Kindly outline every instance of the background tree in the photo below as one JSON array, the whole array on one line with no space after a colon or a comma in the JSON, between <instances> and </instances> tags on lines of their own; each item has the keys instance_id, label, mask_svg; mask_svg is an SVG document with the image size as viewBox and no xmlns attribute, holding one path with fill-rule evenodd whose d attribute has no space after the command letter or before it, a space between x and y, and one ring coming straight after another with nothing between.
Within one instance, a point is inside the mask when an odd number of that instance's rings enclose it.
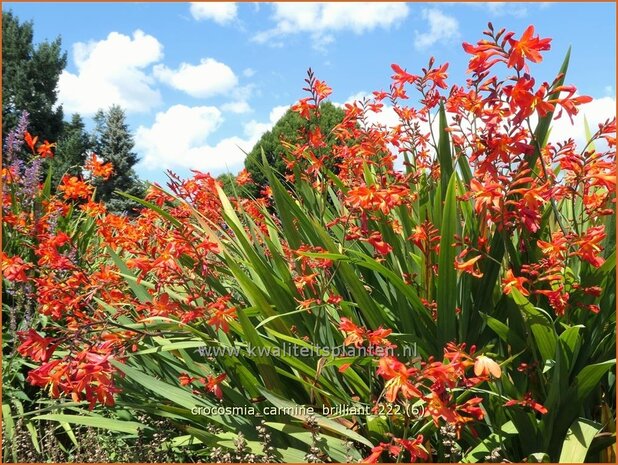
<instances>
[{"instance_id":1,"label":"background tree","mask_svg":"<svg viewBox=\"0 0 618 465\"><path fill-rule=\"evenodd\" d=\"M76 175L80 175L87 156L93 150L93 143L91 135L86 131L84 122L82 118L79 114L73 114L70 122L64 122L63 127L62 134L58 140L54 158L52 159L53 167L53 186L58 185L61 179L64 174Z\"/></svg>"},{"instance_id":2,"label":"background tree","mask_svg":"<svg viewBox=\"0 0 618 465\"><path fill-rule=\"evenodd\" d=\"M105 202L109 210L118 213L130 213L136 208L140 205L115 193L116 190L124 192L140 198L144 196L146 188L145 184L141 182L133 168L138 161L137 155L134 151L134 140L126 122L126 116L124 110L119 105L112 105L106 112L99 110L95 116L95 131L93 144L94 152L106 162L111 162L114 168L114 174L106 181L96 182L97 190L97 198Z\"/></svg>"},{"instance_id":3,"label":"background tree","mask_svg":"<svg viewBox=\"0 0 618 465\"><path fill-rule=\"evenodd\" d=\"M222 185L222 190L229 196L235 196L235 190L237 190L239 186L237 185L235 176L230 173L225 173L220 175L217 179Z\"/></svg>"},{"instance_id":4,"label":"background tree","mask_svg":"<svg viewBox=\"0 0 618 465\"><path fill-rule=\"evenodd\" d=\"M251 195L256 196L267 184L266 178L259 167L262 161L262 148L270 165L276 172L285 173L286 169L284 158L286 150L281 143L281 139L294 142L303 127L307 126L307 121L301 117L298 113L288 110L273 127L270 131L263 134L245 160L245 167L254 181L254 185L246 185L247 189ZM323 102L320 107L321 116L319 122L320 130L325 136L328 146L332 145L335 139L328 137L333 128L342 121L345 113L342 109L335 107L331 102Z\"/></svg>"},{"instance_id":5,"label":"background tree","mask_svg":"<svg viewBox=\"0 0 618 465\"><path fill-rule=\"evenodd\" d=\"M67 54L61 50L61 37L57 38L51 42L46 41L34 46L33 41L33 22L21 22L11 11L2 13L2 129L4 135L16 126L21 112L26 109L30 115L29 131L41 140L57 141L62 130L63 116L62 105L54 108L57 100L57 85L59 77L67 62Z\"/></svg>"}]
</instances>

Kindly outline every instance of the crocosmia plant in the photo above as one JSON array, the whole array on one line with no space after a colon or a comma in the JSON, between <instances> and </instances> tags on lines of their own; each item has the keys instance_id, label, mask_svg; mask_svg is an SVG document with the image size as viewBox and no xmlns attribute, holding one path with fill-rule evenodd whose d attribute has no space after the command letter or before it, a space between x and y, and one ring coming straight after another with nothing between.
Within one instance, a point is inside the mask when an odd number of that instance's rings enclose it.
<instances>
[{"instance_id":1,"label":"crocosmia plant","mask_svg":"<svg viewBox=\"0 0 618 465\"><path fill-rule=\"evenodd\" d=\"M34 427L41 420L63 429L68 448L73 430L92 426L112 431L128 443L156 431L144 418L165 419L175 432L157 446L193 461L316 462L613 462L615 458L616 275L615 270L615 118L588 129L585 143L551 137L554 120L573 117L591 100L568 81L569 53L551 83L534 78L531 65L542 61L552 44L531 26L519 33L490 26L476 44L462 44L469 61L463 85L449 85L448 65L432 59L418 72L393 63L389 85L361 100L345 104L343 121L327 135L320 130L321 107L333 90L309 70L303 95L292 108L305 122L294 139L279 141L285 148L285 172L276 172L265 159L261 168L269 184L258 197L225 193L216 178L198 171L188 180L170 173L168 186L152 185L136 217L113 214L94 199L96 179L109 177L115 168L93 155L83 176L64 176L59 186L51 186L51 173L41 184L43 160L54 156L54 144L29 134L26 119L5 148L3 173L3 276L5 304L13 307L14 349L5 368L5 390L42 390L45 399L35 412L21 411L14 404L3 406L4 415ZM382 125L379 116L388 111L397 117L397 124ZM238 188L254 182L245 170L237 178ZM29 152L29 162L19 163L16 152Z\"/></svg>"}]
</instances>

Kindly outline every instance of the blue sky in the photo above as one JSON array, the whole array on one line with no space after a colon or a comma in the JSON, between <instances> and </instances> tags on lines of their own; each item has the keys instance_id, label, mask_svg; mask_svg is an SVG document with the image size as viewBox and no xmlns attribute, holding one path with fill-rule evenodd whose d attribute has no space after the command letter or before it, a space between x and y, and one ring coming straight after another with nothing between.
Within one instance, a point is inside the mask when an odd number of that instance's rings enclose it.
<instances>
[{"instance_id":1,"label":"blue sky","mask_svg":"<svg viewBox=\"0 0 618 465\"><path fill-rule=\"evenodd\" d=\"M531 67L538 80L552 80L570 44L574 47L567 82L577 85L579 92L596 98L584 112L592 124L615 113L616 25L615 3L317 3L20 3L4 2L3 10L12 10L22 20L34 20L36 42L61 35L69 60L58 89L67 116L78 111L88 121L97 108L117 103L125 108L141 161L137 168L141 178L161 182L165 180L164 170L169 168L185 177L191 167L216 174L242 169L243 150L250 150L257 139L303 94L305 73L309 66L334 89L331 100L342 104L354 96L389 87L390 63L397 63L415 74L433 54L438 63L449 62L449 84L464 83L467 58L461 48L461 41L476 42L489 21L520 34L531 23L542 37L552 37L552 47L541 64ZM574 129L562 125L556 132L568 134ZM575 120L578 132L582 121Z\"/></svg>"}]
</instances>

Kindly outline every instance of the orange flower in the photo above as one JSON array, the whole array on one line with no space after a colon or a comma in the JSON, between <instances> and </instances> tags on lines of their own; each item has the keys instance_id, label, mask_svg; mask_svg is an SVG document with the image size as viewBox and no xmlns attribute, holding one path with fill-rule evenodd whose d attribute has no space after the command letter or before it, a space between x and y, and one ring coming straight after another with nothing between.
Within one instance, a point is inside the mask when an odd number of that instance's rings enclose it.
<instances>
[{"instance_id":1,"label":"orange flower","mask_svg":"<svg viewBox=\"0 0 618 465\"><path fill-rule=\"evenodd\" d=\"M552 259L557 259L562 257L563 253L567 251L567 241L562 231L557 231L552 234L551 242L546 242L541 240L537 240L537 244L545 256Z\"/></svg>"},{"instance_id":2,"label":"orange flower","mask_svg":"<svg viewBox=\"0 0 618 465\"><path fill-rule=\"evenodd\" d=\"M27 131L25 131L24 136L24 140L33 153L35 152L35 146L38 140L38 135L33 138L31 134Z\"/></svg>"},{"instance_id":3,"label":"orange flower","mask_svg":"<svg viewBox=\"0 0 618 465\"><path fill-rule=\"evenodd\" d=\"M316 92L318 99L318 100L322 100L327 97L332 93L332 88L331 88L324 82L325 81L315 80L313 87L315 92Z\"/></svg>"},{"instance_id":4,"label":"orange flower","mask_svg":"<svg viewBox=\"0 0 618 465\"><path fill-rule=\"evenodd\" d=\"M244 169L236 176L236 181L239 186L243 186L247 184L249 184L253 182L251 175L246 169Z\"/></svg>"},{"instance_id":5,"label":"orange flower","mask_svg":"<svg viewBox=\"0 0 618 465\"><path fill-rule=\"evenodd\" d=\"M51 356L58 345L53 342L57 340L54 338L40 336L34 329L30 329L27 331L21 331L17 332L21 342L21 344L17 349L21 355L30 357L33 361L42 362L46 362Z\"/></svg>"},{"instance_id":6,"label":"orange flower","mask_svg":"<svg viewBox=\"0 0 618 465\"><path fill-rule=\"evenodd\" d=\"M364 341L365 329L354 324L352 321L345 317L342 317L340 321L339 329L345 333L346 337L344 341L344 346L353 345L358 348L361 347Z\"/></svg>"},{"instance_id":7,"label":"orange flower","mask_svg":"<svg viewBox=\"0 0 618 465\"><path fill-rule=\"evenodd\" d=\"M600 226L591 227L574 243L580 247L574 254L580 257L591 264L595 267L599 267L603 264L605 260L599 256L603 249L600 243L606 238L604 225Z\"/></svg>"},{"instance_id":8,"label":"orange flower","mask_svg":"<svg viewBox=\"0 0 618 465\"><path fill-rule=\"evenodd\" d=\"M62 180L62 183L58 186L58 190L64 193L64 197L68 200L73 199L86 199L90 197L92 193L92 187L83 181L74 176L65 175Z\"/></svg>"},{"instance_id":9,"label":"orange flower","mask_svg":"<svg viewBox=\"0 0 618 465\"><path fill-rule=\"evenodd\" d=\"M450 64L446 63L438 68L430 70L425 77L426 80L432 81L435 87L439 87L445 90L448 86L446 82L447 74L446 70L447 70L449 65Z\"/></svg>"},{"instance_id":10,"label":"orange flower","mask_svg":"<svg viewBox=\"0 0 618 465\"><path fill-rule=\"evenodd\" d=\"M385 392L385 397L388 402L394 403L400 391L406 399L423 397L422 393L409 381L409 377L419 372L414 368L408 368L401 362L393 357L382 357L379 362L379 367L376 373L387 380L384 388Z\"/></svg>"},{"instance_id":11,"label":"orange flower","mask_svg":"<svg viewBox=\"0 0 618 465\"><path fill-rule=\"evenodd\" d=\"M524 277L515 277L512 270L510 269L506 272L506 277L502 281L503 289L503 293L507 295L510 294L512 288L517 289L522 295L526 296L530 295L529 291L522 286L529 281Z\"/></svg>"},{"instance_id":12,"label":"orange flower","mask_svg":"<svg viewBox=\"0 0 618 465\"><path fill-rule=\"evenodd\" d=\"M517 405L533 409L542 414L548 413L548 410L541 404L535 401L532 397L532 393L527 393L522 400L516 400L514 399L506 402L503 406L512 406Z\"/></svg>"},{"instance_id":13,"label":"orange flower","mask_svg":"<svg viewBox=\"0 0 618 465\"><path fill-rule=\"evenodd\" d=\"M3 277L9 281L18 282L25 282L29 279L25 272L32 268L32 264L27 263L22 260L21 257L9 257L0 252L0 254L2 257L2 267Z\"/></svg>"},{"instance_id":14,"label":"orange flower","mask_svg":"<svg viewBox=\"0 0 618 465\"><path fill-rule=\"evenodd\" d=\"M475 204L474 208L476 213L479 214L485 210L499 210L500 206L500 200L504 197L503 188L499 183L492 181L490 176L485 176L482 183L476 179L472 179L470 182L470 193L469 195L475 199Z\"/></svg>"},{"instance_id":15,"label":"orange flower","mask_svg":"<svg viewBox=\"0 0 618 465\"><path fill-rule=\"evenodd\" d=\"M94 177L100 177L104 180L109 179L113 173L113 166L111 162L105 163L101 160L94 154L88 159L85 165L85 169L91 172Z\"/></svg>"},{"instance_id":16,"label":"orange flower","mask_svg":"<svg viewBox=\"0 0 618 465\"><path fill-rule=\"evenodd\" d=\"M429 458L429 454L423 445L424 438L423 435L419 435L414 439L410 440L406 439L395 438L395 443L400 445L407 450L410 455L410 462L413 463L420 459L420 460L425 461Z\"/></svg>"},{"instance_id":17,"label":"orange flower","mask_svg":"<svg viewBox=\"0 0 618 465\"><path fill-rule=\"evenodd\" d=\"M494 360L484 355L479 355L476 359L474 363L474 372L476 376L487 376L491 375L495 378L500 378L502 373L501 368Z\"/></svg>"},{"instance_id":18,"label":"orange flower","mask_svg":"<svg viewBox=\"0 0 618 465\"><path fill-rule=\"evenodd\" d=\"M479 278L483 276L483 273L479 271L477 266L474 265L483 257L480 255L472 258L464 262L460 262L457 258L454 264L455 268L459 271L462 271L470 274L475 277ZM467 250L463 250L465 251L460 254L459 259L463 255L467 254Z\"/></svg>"},{"instance_id":19,"label":"orange flower","mask_svg":"<svg viewBox=\"0 0 618 465\"><path fill-rule=\"evenodd\" d=\"M209 375L206 379L202 379L205 385L207 390L212 393L220 400L223 398L223 393L220 384L225 379L227 375L224 373L216 377Z\"/></svg>"},{"instance_id":20,"label":"orange flower","mask_svg":"<svg viewBox=\"0 0 618 465\"><path fill-rule=\"evenodd\" d=\"M397 346L393 344L389 341L386 338L392 333L392 329L385 329L380 327L374 331L368 332L366 337L368 342L369 346L375 347L396 348Z\"/></svg>"},{"instance_id":21,"label":"orange flower","mask_svg":"<svg viewBox=\"0 0 618 465\"><path fill-rule=\"evenodd\" d=\"M551 39L547 38L541 40L538 35L534 38L534 26L530 25L524 32L519 40L512 39L512 35L508 39L511 46L511 49L509 53L508 67L513 67L520 70L525 66L525 60L526 58L533 62L538 63L542 61L541 51L549 50Z\"/></svg>"},{"instance_id":22,"label":"orange flower","mask_svg":"<svg viewBox=\"0 0 618 465\"><path fill-rule=\"evenodd\" d=\"M37 149L37 153L43 158L53 158L54 155L51 149L57 145L54 143L49 143L46 139L43 144L42 142Z\"/></svg>"},{"instance_id":23,"label":"orange flower","mask_svg":"<svg viewBox=\"0 0 618 465\"><path fill-rule=\"evenodd\" d=\"M237 319L236 311L236 307L231 307L226 309L216 309L213 316L208 320L208 324L212 325L216 329L223 329L223 331L227 333L229 330L229 322Z\"/></svg>"},{"instance_id":24,"label":"orange flower","mask_svg":"<svg viewBox=\"0 0 618 465\"><path fill-rule=\"evenodd\" d=\"M302 118L306 119L310 119L311 112L315 107L315 105L309 103L310 98L304 98L299 100L297 104L293 105L290 109L295 112L298 112Z\"/></svg>"}]
</instances>

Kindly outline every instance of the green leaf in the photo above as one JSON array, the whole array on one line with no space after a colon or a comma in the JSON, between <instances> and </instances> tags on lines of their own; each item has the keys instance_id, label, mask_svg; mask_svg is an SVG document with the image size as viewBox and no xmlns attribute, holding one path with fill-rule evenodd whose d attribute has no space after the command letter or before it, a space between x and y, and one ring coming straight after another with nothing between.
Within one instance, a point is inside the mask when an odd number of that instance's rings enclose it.
<instances>
[{"instance_id":1,"label":"green leaf","mask_svg":"<svg viewBox=\"0 0 618 465\"><path fill-rule=\"evenodd\" d=\"M345 443L339 439L328 435L320 435L324 441L319 445L331 459L339 463L344 463L349 462L349 455L354 460L359 460L362 458L358 451L352 447L346 451ZM283 433L287 436L291 437L300 441L308 446L312 446L315 442L312 433L305 428L298 426L286 423L270 422L266 422L265 425ZM302 462L307 461L303 453Z\"/></svg>"},{"instance_id":2,"label":"green leaf","mask_svg":"<svg viewBox=\"0 0 618 465\"><path fill-rule=\"evenodd\" d=\"M261 388L260 390L266 399L273 405L293 417L303 421L307 421L307 416L302 414L302 412L309 411L309 407L304 408L297 404L274 394L265 389ZM341 424L321 415L315 413L315 418L319 426L324 429L337 433L352 440L363 444L369 447L373 447L373 444L367 439L355 432L347 428Z\"/></svg>"},{"instance_id":3,"label":"green leaf","mask_svg":"<svg viewBox=\"0 0 618 465\"><path fill-rule=\"evenodd\" d=\"M561 448L563 439L568 429L577 418L585 403L594 390L600 388L599 384L601 380L616 363L615 359L599 363L586 366L578 373L569 389L562 397L562 401L556 418L555 425L549 447L549 451L552 457L557 455Z\"/></svg>"},{"instance_id":4,"label":"green leaf","mask_svg":"<svg viewBox=\"0 0 618 465\"><path fill-rule=\"evenodd\" d=\"M276 372L276 371L272 358L264 355L256 355L254 359L261 376L264 381L266 387L275 391L276 392L283 394L284 389L280 379ZM238 310L237 313L239 321L243 330L244 335L248 343L258 349L268 347L263 343L259 334L256 330L243 310Z\"/></svg>"},{"instance_id":5,"label":"green leaf","mask_svg":"<svg viewBox=\"0 0 618 465\"><path fill-rule=\"evenodd\" d=\"M52 169L52 164L50 164L48 170L48 171L43 187L42 192L42 196L45 198L49 198L51 195L51 186L53 170Z\"/></svg>"},{"instance_id":6,"label":"green leaf","mask_svg":"<svg viewBox=\"0 0 618 465\"><path fill-rule=\"evenodd\" d=\"M151 428L138 422L123 421L97 416L90 416L63 414L47 414L32 418L35 420L47 420L94 427L109 430L133 434L137 434L139 429L151 429Z\"/></svg>"},{"instance_id":7,"label":"green leaf","mask_svg":"<svg viewBox=\"0 0 618 465\"><path fill-rule=\"evenodd\" d=\"M441 197L443 201L446 198L448 185L453 173L453 167L451 151L449 134L447 130L448 126L444 105L441 101L439 111L439 132L438 153L438 157L440 165L441 179Z\"/></svg>"},{"instance_id":8,"label":"green leaf","mask_svg":"<svg viewBox=\"0 0 618 465\"><path fill-rule=\"evenodd\" d=\"M527 323L531 330L539 352L544 361L553 359L555 354L557 341L558 339L554 328L549 317L543 312L531 304L526 297L521 294L517 289L511 289L510 295L513 300L519 307L523 313Z\"/></svg>"},{"instance_id":9,"label":"green leaf","mask_svg":"<svg viewBox=\"0 0 618 465\"><path fill-rule=\"evenodd\" d=\"M200 405L205 406L210 406L214 405L207 402L206 400L193 395L188 391L172 385L157 379L152 376L137 369L121 363L113 359L111 363L120 371L147 390L159 395L163 398L183 407L190 410L195 407Z\"/></svg>"},{"instance_id":10,"label":"green leaf","mask_svg":"<svg viewBox=\"0 0 618 465\"><path fill-rule=\"evenodd\" d=\"M515 352L518 352L522 350L526 347L526 343L516 331L497 319L481 313L481 315L485 320L487 324L503 341L512 346Z\"/></svg>"},{"instance_id":11,"label":"green leaf","mask_svg":"<svg viewBox=\"0 0 618 465\"><path fill-rule=\"evenodd\" d=\"M591 394L594 389L598 387L601 380L609 370L611 368L616 364L616 359L612 359L607 361L586 366L579 372L567 394L567 398L571 400L565 404L568 405L579 405Z\"/></svg>"},{"instance_id":12,"label":"green leaf","mask_svg":"<svg viewBox=\"0 0 618 465\"><path fill-rule=\"evenodd\" d=\"M580 419L575 421L568 431L561 451L559 463L584 463L588 450L596 434L601 430L602 426L594 422L584 419Z\"/></svg>"},{"instance_id":13,"label":"green leaf","mask_svg":"<svg viewBox=\"0 0 618 465\"><path fill-rule=\"evenodd\" d=\"M437 287L438 323L438 341L441 347L454 340L457 335L456 329L457 281L457 272L454 267L456 250L453 245L454 237L457 232L457 219L455 186L457 178L455 173L450 178L446 194L441 227L441 235Z\"/></svg>"}]
</instances>

